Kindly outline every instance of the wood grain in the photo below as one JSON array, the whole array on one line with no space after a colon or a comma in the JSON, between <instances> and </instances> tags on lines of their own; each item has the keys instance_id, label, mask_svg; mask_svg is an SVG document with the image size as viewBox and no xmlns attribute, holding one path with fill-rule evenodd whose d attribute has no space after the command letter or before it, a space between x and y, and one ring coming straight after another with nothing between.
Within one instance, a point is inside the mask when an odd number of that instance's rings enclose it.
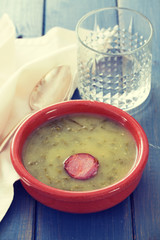
<instances>
[{"instance_id":1,"label":"wood grain","mask_svg":"<svg viewBox=\"0 0 160 240\"><path fill-rule=\"evenodd\" d=\"M32 199L26 192L19 181L17 182L16 182L14 186L15 192L13 201L10 208L9 208L8 212L0 224L0 239L3 240L29 240L34 239L34 234L35 214L35 200Z\"/></svg>"},{"instance_id":2,"label":"wood grain","mask_svg":"<svg viewBox=\"0 0 160 240\"><path fill-rule=\"evenodd\" d=\"M34 37L41 36L42 34L43 11L43 0L34 0L30 1L26 0L13 0L15 1L9 0L1 0L0 3L0 16L1 16L5 13L7 13L12 20L16 28L16 31L18 37L20 35L24 37Z\"/></svg>"},{"instance_id":3,"label":"wood grain","mask_svg":"<svg viewBox=\"0 0 160 240\"><path fill-rule=\"evenodd\" d=\"M91 240L95 240L99 239L104 240L115 240L119 239L128 240L132 240L132 228L131 221L130 202L129 198L120 204L108 210L96 213L88 214L71 214L49 209L43 205L38 203L37 208L37 216L36 235L38 240L43 240L47 234L48 239L52 239L61 240L61 239L68 240L85 240L83 239Z\"/></svg>"},{"instance_id":4,"label":"wood grain","mask_svg":"<svg viewBox=\"0 0 160 240\"><path fill-rule=\"evenodd\" d=\"M62 1L56 0L47 0L46 3L46 12L45 31L48 31L51 27L58 26L66 28L71 30L75 30L77 22L82 16L90 11L97 9L116 5L116 0L99 1L97 0L75 0L77 1L71 0L60 0Z\"/></svg>"},{"instance_id":5,"label":"wood grain","mask_svg":"<svg viewBox=\"0 0 160 240\"><path fill-rule=\"evenodd\" d=\"M160 139L159 135L160 131L160 124L159 126L160 118L160 83L159 79L160 73L160 62L159 58L160 54L160 47L159 43L160 35L159 27L160 17L159 13L160 9L160 1L155 0L151 1L136 1L118 0L118 6L131 8L141 12L143 14L152 22L154 30L153 43L152 51L153 55L152 80L152 88L150 98L148 103L143 110L133 115L138 121L142 126L147 134L150 145L150 151L148 163L146 167L141 181L138 187L134 193L132 199L133 209L134 239L139 240L145 239L146 240L160 240L160 171L159 173L160 165Z\"/></svg>"}]
</instances>

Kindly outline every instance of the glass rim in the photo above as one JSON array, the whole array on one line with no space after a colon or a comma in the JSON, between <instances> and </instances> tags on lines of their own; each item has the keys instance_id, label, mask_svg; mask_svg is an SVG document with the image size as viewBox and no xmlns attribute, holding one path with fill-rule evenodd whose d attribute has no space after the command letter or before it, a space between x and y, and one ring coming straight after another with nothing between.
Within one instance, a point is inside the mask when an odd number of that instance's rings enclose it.
<instances>
[{"instance_id":1,"label":"glass rim","mask_svg":"<svg viewBox=\"0 0 160 240\"><path fill-rule=\"evenodd\" d=\"M96 53L106 56L117 56L130 55L140 50L146 46L151 42L153 34L153 26L151 22L146 16L139 12L135 10L129 8L117 7L108 7L106 8L102 8L95 10L89 12L81 17L77 23L76 28L76 33L78 41L85 47ZM105 11L107 10L122 10L135 13L145 19L148 24L148 25L150 29L150 34L148 38L144 44L136 49L133 49L133 50L120 53L106 53L102 52L90 47L84 43L79 35L79 30L81 23L85 20L90 16L95 14L99 12Z\"/></svg>"}]
</instances>

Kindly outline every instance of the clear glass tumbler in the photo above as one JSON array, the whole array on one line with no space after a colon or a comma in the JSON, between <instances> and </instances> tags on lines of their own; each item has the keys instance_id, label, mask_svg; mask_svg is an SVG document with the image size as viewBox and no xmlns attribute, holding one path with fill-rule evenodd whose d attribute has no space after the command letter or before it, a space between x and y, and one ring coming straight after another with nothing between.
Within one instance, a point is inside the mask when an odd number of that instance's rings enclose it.
<instances>
[{"instance_id":1,"label":"clear glass tumbler","mask_svg":"<svg viewBox=\"0 0 160 240\"><path fill-rule=\"evenodd\" d=\"M116 8L106 8L93 11L87 14L80 19L77 25L76 29L78 40L78 50L77 54L78 62L78 87L80 95L83 99L101 101L114 105L126 111L130 110L137 107L145 101L150 93L151 85L151 73L152 59L151 46L153 31L152 25L146 17L136 11L128 9L114 7Z\"/></svg>"}]
</instances>

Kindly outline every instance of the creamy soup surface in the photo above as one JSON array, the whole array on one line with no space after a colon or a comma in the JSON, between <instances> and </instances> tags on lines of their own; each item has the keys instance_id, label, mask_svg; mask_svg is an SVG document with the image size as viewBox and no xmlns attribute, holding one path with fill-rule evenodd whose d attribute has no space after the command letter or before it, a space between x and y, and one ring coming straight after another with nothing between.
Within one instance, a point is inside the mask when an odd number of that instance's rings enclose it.
<instances>
[{"instance_id":1,"label":"creamy soup surface","mask_svg":"<svg viewBox=\"0 0 160 240\"><path fill-rule=\"evenodd\" d=\"M64 190L75 191L87 191L102 188L112 184L126 176L134 164L136 156L136 146L135 141L129 132L122 126L99 115L79 114L75 115L70 115L50 121L41 126L32 133L25 142L22 155L24 165L30 174L40 181L50 186ZM70 177L64 168L64 161L70 156L79 153L87 153L97 158L99 162L99 166L97 174L92 178L85 180L78 180Z\"/></svg>"}]
</instances>

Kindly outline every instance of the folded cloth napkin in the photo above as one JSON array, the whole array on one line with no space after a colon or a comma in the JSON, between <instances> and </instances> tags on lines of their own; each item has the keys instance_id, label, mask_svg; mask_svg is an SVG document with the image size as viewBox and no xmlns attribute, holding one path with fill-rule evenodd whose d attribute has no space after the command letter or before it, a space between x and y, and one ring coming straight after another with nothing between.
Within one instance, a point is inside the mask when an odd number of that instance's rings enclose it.
<instances>
[{"instance_id":1,"label":"folded cloth napkin","mask_svg":"<svg viewBox=\"0 0 160 240\"><path fill-rule=\"evenodd\" d=\"M75 76L76 70L76 39L75 32L65 29L56 27L50 30L46 35L37 38L23 39L15 39L15 28L9 17L5 13L0 20L0 30L1 34L0 43L0 97L1 101L0 106L0 137L1 139L26 115L31 112L28 102L30 93L38 81L48 72L53 68L56 67L62 66L63 74L54 79L53 86L55 95L52 103L59 101L68 100L71 98L76 86ZM19 177L11 164L9 150L9 144L0 154L0 221L1 221L8 209L13 199L14 192L13 191L13 185L15 181L19 179ZM66 73L67 78L64 78Z\"/></svg>"}]
</instances>

